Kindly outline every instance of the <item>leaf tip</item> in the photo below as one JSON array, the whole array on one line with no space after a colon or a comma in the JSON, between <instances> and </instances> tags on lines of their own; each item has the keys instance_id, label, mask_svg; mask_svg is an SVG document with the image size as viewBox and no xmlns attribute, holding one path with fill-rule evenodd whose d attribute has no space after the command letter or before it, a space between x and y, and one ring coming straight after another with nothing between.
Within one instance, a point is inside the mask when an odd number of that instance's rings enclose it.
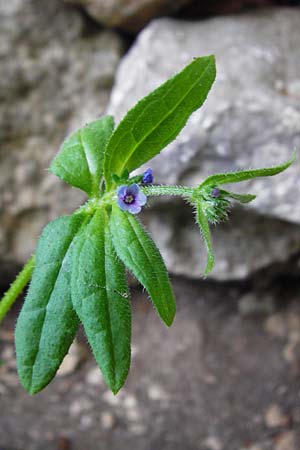
<instances>
[{"instance_id":1,"label":"leaf tip","mask_svg":"<svg viewBox=\"0 0 300 450\"><path fill-rule=\"evenodd\" d=\"M167 327L171 327L172 323L173 324L176 313L175 311L174 314L167 319L164 320L164 322Z\"/></svg>"},{"instance_id":2,"label":"leaf tip","mask_svg":"<svg viewBox=\"0 0 300 450\"><path fill-rule=\"evenodd\" d=\"M210 274L214 267L215 263L215 259L213 254L211 253L209 253L207 259L206 267L204 273L203 277L206 279L209 274Z\"/></svg>"}]
</instances>

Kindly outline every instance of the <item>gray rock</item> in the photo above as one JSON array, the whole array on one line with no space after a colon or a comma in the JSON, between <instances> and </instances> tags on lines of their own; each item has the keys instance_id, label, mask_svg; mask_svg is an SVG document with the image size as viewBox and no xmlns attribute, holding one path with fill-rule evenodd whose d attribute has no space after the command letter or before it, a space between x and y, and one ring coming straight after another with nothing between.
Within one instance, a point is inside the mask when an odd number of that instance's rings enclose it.
<instances>
[{"instance_id":1,"label":"gray rock","mask_svg":"<svg viewBox=\"0 0 300 450\"><path fill-rule=\"evenodd\" d=\"M152 19L156 17L174 13L178 11L184 6L189 4L192 0L162 0L65 0L63 1L74 3L81 4L91 16L103 24L110 27L117 27L130 32L136 32L140 30Z\"/></svg>"},{"instance_id":2,"label":"gray rock","mask_svg":"<svg viewBox=\"0 0 300 450\"><path fill-rule=\"evenodd\" d=\"M33 0L27 1L15 0L0 3L0 55L1 67L0 90L0 121L1 125L0 140L0 268L4 285L3 273L22 263L33 252L37 238L44 224L58 215L71 212L84 198L78 190L69 188L46 171L50 161L57 151L64 137L77 127L102 114L108 100L115 70L122 51L122 45L117 35L107 31L88 35L83 17L70 7L63 6L59 1Z\"/></svg>"},{"instance_id":3,"label":"gray rock","mask_svg":"<svg viewBox=\"0 0 300 450\"><path fill-rule=\"evenodd\" d=\"M216 53L218 77L204 107L193 115L177 140L151 162L157 183L196 185L210 173L267 166L289 159L293 149L300 147L300 35L289 31L300 27L300 10L276 9L263 12L208 20L194 23L163 19L152 22L139 36L135 44L121 63L112 95L109 110L120 119L135 102L179 70L195 56ZM300 203L299 165L295 164L288 171L273 178L258 179L234 187L238 191L258 194L257 200L249 205L235 210L230 222L213 229L217 264L212 276L221 279L243 278L262 268L278 262L283 263L300 250ZM187 218L187 213L180 203L172 199L153 202L157 207L146 211L145 217L166 259L169 270L174 273L199 277L199 265L204 263L204 250L200 243L200 237Z\"/></svg>"}]
</instances>

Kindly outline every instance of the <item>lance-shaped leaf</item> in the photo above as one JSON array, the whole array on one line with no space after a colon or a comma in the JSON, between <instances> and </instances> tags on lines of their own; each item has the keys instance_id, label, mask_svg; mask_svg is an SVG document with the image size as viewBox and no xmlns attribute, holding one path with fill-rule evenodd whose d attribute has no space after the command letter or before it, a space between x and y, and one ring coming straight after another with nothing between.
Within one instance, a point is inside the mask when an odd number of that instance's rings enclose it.
<instances>
[{"instance_id":1,"label":"lance-shaped leaf","mask_svg":"<svg viewBox=\"0 0 300 450\"><path fill-rule=\"evenodd\" d=\"M74 238L87 219L86 215L82 213L77 215L61 217L49 223L44 229L38 243L35 259L35 266L29 290L17 322L15 337L18 373L21 382L25 389L31 394L38 392L48 384L54 376L73 340L78 327L78 319L71 302L71 261L72 243Z\"/></svg>"},{"instance_id":2,"label":"lance-shaped leaf","mask_svg":"<svg viewBox=\"0 0 300 450\"><path fill-rule=\"evenodd\" d=\"M112 183L111 174L121 175L125 168L131 172L160 152L165 146L175 139L186 123L190 115L203 104L214 81L216 72L214 55L209 57L196 58L180 72L136 104L126 115L113 134L109 142L105 153L104 168L104 174L108 187Z\"/></svg>"},{"instance_id":3,"label":"lance-shaped leaf","mask_svg":"<svg viewBox=\"0 0 300 450\"><path fill-rule=\"evenodd\" d=\"M196 218L197 222L199 225L200 229L207 251L207 261L204 275L207 276L212 270L214 266L214 258L212 246L210 229L208 220L205 214L201 205L201 201L198 201L196 205Z\"/></svg>"},{"instance_id":4,"label":"lance-shaped leaf","mask_svg":"<svg viewBox=\"0 0 300 450\"><path fill-rule=\"evenodd\" d=\"M131 316L128 290L124 266L114 251L107 223L106 213L104 209L99 209L74 245L72 284L72 299L74 307L82 323L96 360L112 393L117 393L124 383L128 373L130 362Z\"/></svg>"},{"instance_id":5,"label":"lance-shaped leaf","mask_svg":"<svg viewBox=\"0 0 300 450\"><path fill-rule=\"evenodd\" d=\"M110 220L110 227L114 246L118 256L137 279L147 290L159 315L166 325L170 326L175 316L176 308L174 297L164 262L159 251L138 220L131 214L120 210L117 205L113 205Z\"/></svg>"},{"instance_id":6,"label":"lance-shaped leaf","mask_svg":"<svg viewBox=\"0 0 300 450\"><path fill-rule=\"evenodd\" d=\"M108 141L113 131L114 123L112 116L106 116L88 124L74 133L66 139L57 155L51 164L50 171L72 186L79 188L84 191L90 196L97 196L100 181L103 174L103 162L105 149Z\"/></svg>"},{"instance_id":7,"label":"lance-shaped leaf","mask_svg":"<svg viewBox=\"0 0 300 450\"><path fill-rule=\"evenodd\" d=\"M227 195L226 196L235 200L239 202L244 204L249 203L254 200L256 199L256 195L250 194L240 194L228 191L222 191L224 190L220 191Z\"/></svg>"},{"instance_id":8,"label":"lance-shaped leaf","mask_svg":"<svg viewBox=\"0 0 300 450\"><path fill-rule=\"evenodd\" d=\"M199 190L200 189L209 185L214 186L231 183L236 183L244 181L255 178L262 177L272 176L280 173L287 169L296 159L296 154L294 154L290 160L283 164L268 168L257 169L224 173L216 174L210 176L199 186Z\"/></svg>"}]
</instances>

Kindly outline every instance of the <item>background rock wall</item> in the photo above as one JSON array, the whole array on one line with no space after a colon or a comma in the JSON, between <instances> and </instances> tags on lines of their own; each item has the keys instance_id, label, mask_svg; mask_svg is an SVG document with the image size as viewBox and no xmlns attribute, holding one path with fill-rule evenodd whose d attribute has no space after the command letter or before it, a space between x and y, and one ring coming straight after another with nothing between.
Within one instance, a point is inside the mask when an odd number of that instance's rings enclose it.
<instances>
[{"instance_id":1,"label":"background rock wall","mask_svg":"<svg viewBox=\"0 0 300 450\"><path fill-rule=\"evenodd\" d=\"M239 186L237 190L258 193L258 199L247 207L233 209L229 222L212 229L217 264L210 280L201 280L200 274L204 267L205 251L190 209L177 199L151 200L142 217L164 254L174 287L178 312L171 329L164 328L154 312L145 292L133 288L132 304L133 312L132 366L126 386L116 398L108 391L81 331L63 363L55 380L39 395L31 397L24 392L17 379L13 337L16 318L22 301L18 301L0 328L0 450L121 450L300 450L300 338L299 271L300 238L299 165L295 164L289 171L273 179L263 179ZM18 268L34 250L37 238L44 224L58 215L70 212L85 199L79 190L71 189L46 171L50 161L69 132L109 110L119 118L140 98L197 55L217 53L218 77L205 106L193 116L177 141L151 162L157 182L195 184L214 171L267 165L288 159L294 146L299 149L300 139L299 8L245 11L240 15L199 20L199 16L232 12L249 7L279 3L294 4L298 1L239 0L187 1L83 0L76 6L61 0L12 0L0 3L0 282L6 288ZM164 18L152 21L136 36L137 31L161 13L178 15L177 20ZM117 26L122 32L105 29L102 24ZM184 17L196 19L192 22L178 20ZM132 47L123 57L129 43ZM140 5L149 5L141 12Z\"/></svg>"},{"instance_id":2,"label":"background rock wall","mask_svg":"<svg viewBox=\"0 0 300 450\"><path fill-rule=\"evenodd\" d=\"M150 163L157 183L197 185L210 173L267 166L290 159L293 148L300 148L300 50L300 33L290 33L291 29L300 29L300 11L280 9L245 14L235 17L216 18L193 23L168 19L160 19L151 23L142 33L122 61L118 71L110 102L109 111L120 119L133 104L185 65L195 56L216 53L217 79L205 105L191 117L187 125L176 140ZM287 172L273 178L264 178L232 186L232 190L258 194L257 199L249 205L234 209L234 215L228 223L214 228L213 235L216 254L216 267L211 276L220 279L235 279L244 278L271 264L283 263L300 251L300 209L297 202L300 197L299 166L295 164ZM157 207L146 209L144 215L172 273L198 278L205 261L205 251L197 228L193 223L192 211L182 207L182 201L172 198L150 202Z\"/></svg>"},{"instance_id":3,"label":"background rock wall","mask_svg":"<svg viewBox=\"0 0 300 450\"><path fill-rule=\"evenodd\" d=\"M34 250L37 238L43 226L50 220L59 215L71 212L84 198L80 192L65 185L47 171L50 161L58 150L64 137L76 128L102 114L107 104L116 68L123 50L123 43L119 36L112 31L90 30L87 22L77 10L65 6L58 0L37 0L0 2L0 60L1 68L0 91L0 257L1 284L6 285L5 276L26 260Z\"/></svg>"}]
</instances>

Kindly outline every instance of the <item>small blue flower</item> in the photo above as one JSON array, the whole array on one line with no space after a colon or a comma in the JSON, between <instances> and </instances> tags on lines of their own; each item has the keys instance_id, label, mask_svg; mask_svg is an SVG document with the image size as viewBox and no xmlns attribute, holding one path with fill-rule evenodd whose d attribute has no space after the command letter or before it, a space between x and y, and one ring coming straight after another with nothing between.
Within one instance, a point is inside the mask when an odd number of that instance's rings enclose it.
<instances>
[{"instance_id":1,"label":"small blue flower","mask_svg":"<svg viewBox=\"0 0 300 450\"><path fill-rule=\"evenodd\" d=\"M118 198L117 203L121 210L127 211L132 214L138 214L146 203L147 202L147 198L145 194L141 192L139 187L137 184L133 184L129 186L123 185L119 187L117 192Z\"/></svg>"},{"instance_id":2,"label":"small blue flower","mask_svg":"<svg viewBox=\"0 0 300 450\"><path fill-rule=\"evenodd\" d=\"M149 184L153 183L154 178L153 176L153 172L151 168L149 168L143 173L142 184Z\"/></svg>"}]
</instances>

